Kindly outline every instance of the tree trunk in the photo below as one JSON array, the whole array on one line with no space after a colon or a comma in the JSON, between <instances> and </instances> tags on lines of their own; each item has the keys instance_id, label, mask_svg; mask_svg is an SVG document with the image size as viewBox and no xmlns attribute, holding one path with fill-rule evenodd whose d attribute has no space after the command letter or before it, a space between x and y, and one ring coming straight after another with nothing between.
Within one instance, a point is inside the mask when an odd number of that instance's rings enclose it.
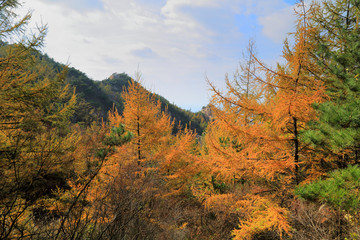
<instances>
[{"instance_id":1,"label":"tree trunk","mask_svg":"<svg viewBox=\"0 0 360 240\"><path fill-rule=\"evenodd\" d=\"M141 146L140 131L140 120L138 115L137 120L137 130L138 140L137 144L138 156L138 160L137 162L140 167L141 161Z\"/></svg>"},{"instance_id":2,"label":"tree trunk","mask_svg":"<svg viewBox=\"0 0 360 240\"><path fill-rule=\"evenodd\" d=\"M295 170L295 182L297 186L300 182L299 171L299 165L298 167L299 159L299 146L298 133L297 124L297 120L294 116L293 118L294 134L294 152Z\"/></svg>"}]
</instances>

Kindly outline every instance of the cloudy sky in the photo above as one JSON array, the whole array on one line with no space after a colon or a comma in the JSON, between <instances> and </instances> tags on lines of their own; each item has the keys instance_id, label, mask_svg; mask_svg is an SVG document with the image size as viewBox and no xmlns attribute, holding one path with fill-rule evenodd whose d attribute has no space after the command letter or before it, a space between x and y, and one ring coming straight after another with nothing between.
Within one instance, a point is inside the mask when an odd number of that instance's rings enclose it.
<instances>
[{"instance_id":1,"label":"cloudy sky","mask_svg":"<svg viewBox=\"0 0 360 240\"><path fill-rule=\"evenodd\" d=\"M196 111L208 103L210 94L205 79L205 75L220 88L223 84L225 74L234 72L250 38L255 39L259 58L269 64L273 64L280 59L283 41L287 33L294 29L294 17L293 10L296 0L24 0L22 11L33 9L33 23L47 23L48 31L44 51L58 62L67 63L82 71L95 80L103 80L115 72L128 74L133 77L137 69L141 71L147 88L163 96L180 107Z\"/></svg>"}]
</instances>

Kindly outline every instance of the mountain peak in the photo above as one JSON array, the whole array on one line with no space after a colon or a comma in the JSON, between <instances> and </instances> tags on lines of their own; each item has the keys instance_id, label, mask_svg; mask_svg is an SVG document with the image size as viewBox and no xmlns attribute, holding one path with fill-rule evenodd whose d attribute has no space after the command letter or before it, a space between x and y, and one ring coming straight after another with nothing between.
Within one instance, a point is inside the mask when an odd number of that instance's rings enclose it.
<instances>
[{"instance_id":1,"label":"mountain peak","mask_svg":"<svg viewBox=\"0 0 360 240\"><path fill-rule=\"evenodd\" d=\"M119 77L120 75L120 74L116 72L114 73L111 75L110 75L109 79L112 80Z\"/></svg>"}]
</instances>

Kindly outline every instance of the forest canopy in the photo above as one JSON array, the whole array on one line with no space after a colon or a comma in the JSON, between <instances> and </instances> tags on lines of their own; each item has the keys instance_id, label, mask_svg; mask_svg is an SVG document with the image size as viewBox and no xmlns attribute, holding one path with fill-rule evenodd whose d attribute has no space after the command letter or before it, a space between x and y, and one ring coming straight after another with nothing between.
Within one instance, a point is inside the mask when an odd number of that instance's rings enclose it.
<instances>
[{"instance_id":1,"label":"forest canopy","mask_svg":"<svg viewBox=\"0 0 360 240\"><path fill-rule=\"evenodd\" d=\"M182 110L145 88L141 74L137 74L134 79L125 74L116 74L101 82L94 82L78 70L55 62L40 52L48 29L42 25L34 35L28 35L26 30L32 15L18 16L15 11L21 6L18 0L6 0L0 2L0 239L299 239L360 239L359 165L360 126L360 31L359 27L360 5L359 0L313 1L306 4L301 0L294 9L297 19L296 28L283 43L283 62L272 68L257 57L255 41L250 41L243 60L232 78L225 77L226 90L221 90L208 79L212 97L208 107L201 113L194 114ZM15 35L18 42L8 42Z\"/></svg>"}]
</instances>

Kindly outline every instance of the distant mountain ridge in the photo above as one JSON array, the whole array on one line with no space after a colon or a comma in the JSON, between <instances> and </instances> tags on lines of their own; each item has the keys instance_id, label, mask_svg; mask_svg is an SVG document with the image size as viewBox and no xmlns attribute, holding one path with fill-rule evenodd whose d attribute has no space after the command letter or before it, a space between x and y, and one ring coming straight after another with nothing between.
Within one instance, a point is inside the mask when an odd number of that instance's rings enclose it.
<instances>
[{"instance_id":1,"label":"distant mountain ridge","mask_svg":"<svg viewBox=\"0 0 360 240\"><path fill-rule=\"evenodd\" d=\"M72 121L84 124L89 124L93 121L98 121L102 118L106 120L109 109L110 111L114 106L121 114L124 108L122 94L123 90L127 87L131 77L125 73L114 73L108 78L101 81L96 81L89 78L86 74L75 68L69 66L68 70L66 80L70 85L76 89L77 99L77 109ZM180 124L183 128L186 126L196 131L200 136L206 128L209 117L201 111L194 113L188 110L185 110L171 103L166 99L158 94L154 94L161 102L163 111L167 111L171 117L175 120L176 125ZM41 64L47 67L55 74L59 72L66 66L57 62L45 54L39 54L36 55L37 64Z\"/></svg>"},{"instance_id":2,"label":"distant mountain ridge","mask_svg":"<svg viewBox=\"0 0 360 240\"><path fill-rule=\"evenodd\" d=\"M175 121L176 125L180 124L184 127L187 126L196 131L200 136L205 128L207 124L207 118L205 114L201 111L194 113L188 110L185 110L171 103L165 98L157 94L152 93L156 98L160 100L162 106L162 110L167 112ZM121 113L123 109L123 100L121 96L122 91L127 87L129 82L132 79L125 73L113 73L110 77L102 81L97 82L101 88L114 103L117 103L117 108Z\"/></svg>"}]
</instances>

